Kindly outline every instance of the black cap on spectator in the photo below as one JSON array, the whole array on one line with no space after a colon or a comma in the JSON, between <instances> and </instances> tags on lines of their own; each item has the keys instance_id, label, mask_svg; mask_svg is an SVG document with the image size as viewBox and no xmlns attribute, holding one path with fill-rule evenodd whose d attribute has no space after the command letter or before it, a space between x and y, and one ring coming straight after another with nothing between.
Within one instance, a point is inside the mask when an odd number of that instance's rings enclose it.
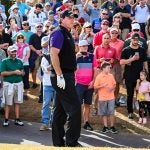
<instances>
[{"instance_id":1,"label":"black cap on spectator","mask_svg":"<svg viewBox=\"0 0 150 150\"><path fill-rule=\"evenodd\" d=\"M138 38L139 40L140 36L138 33L133 33L131 37L131 39L133 39Z\"/></svg>"},{"instance_id":2,"label":"black cap on spectator","mask_svg":"<svg viewBox=\"0 0 150 150\"><path fill-rule=\"evenodd\" d=\"M74 17L74 16L72 12L72 11L69 10L65 10L61 12L60 16L61 18L70 17Z\"/></svg>"},{"instance_id":3,"label":"black cap on spectator","mask_svg":"<svg viewBox=\"0 0 150 150\"><path fill-rule=\"evenodd\" d=\"M98 0L92 0L92 3L98 3Z\"/></svg>"}]
</instances>

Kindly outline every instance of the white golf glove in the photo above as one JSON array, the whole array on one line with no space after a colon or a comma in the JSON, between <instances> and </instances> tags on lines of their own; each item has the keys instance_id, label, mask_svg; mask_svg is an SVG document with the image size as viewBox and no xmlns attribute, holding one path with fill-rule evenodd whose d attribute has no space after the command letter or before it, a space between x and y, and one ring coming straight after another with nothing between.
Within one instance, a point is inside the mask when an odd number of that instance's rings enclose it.
<instances>
[{"instance_id":1,"label":"white golf glove","mask_svg":"<svg viewBox=\"0 0 150 150\"><path fill-rule=\"evenodd\" d=\"M57 75L57 85L59 88L63 88L64 91L65 88L65 81L63 75Z\"/></svg>"}]
</instances>

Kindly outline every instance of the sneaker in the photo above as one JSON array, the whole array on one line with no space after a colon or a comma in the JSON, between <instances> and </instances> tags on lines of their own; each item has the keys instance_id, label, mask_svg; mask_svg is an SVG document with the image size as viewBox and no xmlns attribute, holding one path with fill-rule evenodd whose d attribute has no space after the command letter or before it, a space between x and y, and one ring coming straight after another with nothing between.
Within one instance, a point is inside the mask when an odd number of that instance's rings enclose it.
<instances>
[{"instance_id":1,"label":"sneaker","mask_svg":"<svg viewBox=\"0 0 150 150\"><path fill-rule=\"evenodd\" d=\"M99 132L104 133L108 133L109 132L109 128L104 126L102 130Z\"/></svg>"},{"instance_id":2,"label":"sneaker","mask_svg":"<svg viewBox=\"0 0 150 150\"><path fill-rule=\"evenodd\" d=\"M147 118L143 118L143 123L144 125L147 124Z\"/></svg>"},{"instance_id":3,"label":"sneaker","mask_svg":"<svg viewBox=\"0 0 150 150\"><path fill-rule=\"evenodd\" d=\"M139 119L138 123L141 124L142 124L143 120L144 119L140 118Z\"/></svg>"},{"instance_id":4,"label":"sneaker","mask_svg":"<svg viewBox=\"0 0 150 150\"><path fill-rule=\"evenodd\" d=\"M19 119L15 119L15 123L14 124L18 126L24 126L24 123Z\"/></svg>"},{"instance_id":5,"label":"sneaker","mask_svg":"<svg viewBox=\"0 0 150 150\"><path fill-rule=\"evenodd\" d=\"M128 116L129 119L133 119L133 114L131 113L129 113Z\"/></svg>"},{"instance_id":6,"label":"sneaker","mask_svg":"<svg viewBox=\"0 0 150 150\"><path fill-rule=\"evenodd\" d=\"M32 88L35 89L36 89L38 85L35 83L33 83Z\"/></svg>"},{"instance_id":7,"label":"sneaker","mask_svg":"<svg viewBox=\"0 0 150 150\"><path fill-rule=\"evenodd\" d=\"M93 129L89 123L90 122L86 122L83 127L85 130L93 131Z\"/></svg>"},{"instance_id":8,"label":"sneaker","mask_svg":"<svg viewBox=\"0 0 150 150\"><path fill-rule=\"evenodd\" d=\"M109 131L114 134L118 133L118 131L115 127L111 127Z\"/></svg>"},{"instance_id":9,"label":"sneaker","mask_svg":"<svg viewBox=\"0 0 150 150\"><path fill-rule=\"evenodd\" d=\"M92 115L95 116L98 114L98 109L97 108L93 108L93 110Z\"/></svg>"},{"instance_id":10,"label":"sneaker","mask_svg":"<svg viewBox=\"0 0 150 150\"><path fill-rule=\"evenodd\" d=\"M40 128L40 131L44 131L49 130L49 129L48 125L44 124L42 124Z\"/></svg>"},{"instance_id":11,"label":"sneaker","mask_svg":"<svg viewBox=\"0 0 150 150\"><path fill-rule=\"evenodd\" d=\"M9 126L9 122L8 119L5 119L3 123L3 127L8 127Z\"/></svg>"}]
</instances>

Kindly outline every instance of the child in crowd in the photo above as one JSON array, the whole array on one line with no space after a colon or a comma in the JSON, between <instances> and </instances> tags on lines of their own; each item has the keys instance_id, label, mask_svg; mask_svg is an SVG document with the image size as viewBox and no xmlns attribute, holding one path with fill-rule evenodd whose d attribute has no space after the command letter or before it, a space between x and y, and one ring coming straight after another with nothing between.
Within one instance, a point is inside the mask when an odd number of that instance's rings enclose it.
<instances>
[{"instance_id":1,"label":"child in crowd","mask_svg":"<svg viewBox=\"0 0 150 150\"><path fill-rule=\"evenodd\" d=\"M140 74L140 79L137 80L136 90L138 91L138 95L137 98L139 102L139 118L140 116L138 123L141 124L146 124L147 122L147 112L148 110L150 114L150 94L149 96L150 92L150 82L147 81L147 73L145 71L141 71Z\"/></svg>"},{"instance_id":2,"label":"child in crowd","mask_svg":"<svg viewBox=\"0 0 150 150\"><path fill-rule=\"evenodd\" d=\"M102 118L104 126L102 130L101 131L102 133L106 133L110 131L110 132L115 133L117 133L117 131L115 127L114 126L115 119L114 115L115 109L115 98L114 93L116 85L116 82L113 75L110 72L111 67L110 63L106 62L105 62L101 64L101 70L102 70L97 76L95 80L94 87L96 89L98 89L98 99L99 101L98 106L99 104L98 110L98 114L103 117ZM108 120L110 120L110 128L108 128Z\"/></svg>"},{"instance_id":3,"label":"child in crowd","mask_svg":"<svg viewBox=\"0 0 150 150\"><path fill-rule=\"evenodd\" d=\"M79 51L76 56L77 65L77 69L75 74L76 80L76 88L78 96L79 99L81 104L85 104L83 106L83 113L84 123L83 127L84 129L92 131L93 129L89 123L90 107L92 103L93 87L93 67L93 54L89 53L88 50L88 44L87 40L80 40L79 43Z\"/></svg>"}]
</instances>

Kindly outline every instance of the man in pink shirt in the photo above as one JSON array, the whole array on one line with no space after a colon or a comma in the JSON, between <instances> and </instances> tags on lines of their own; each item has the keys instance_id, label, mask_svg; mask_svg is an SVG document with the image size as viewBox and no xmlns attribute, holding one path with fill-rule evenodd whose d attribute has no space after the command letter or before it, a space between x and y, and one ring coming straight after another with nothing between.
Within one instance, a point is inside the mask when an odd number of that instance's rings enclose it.
<instances>
[{"instance_id":1,"label":"man in pink shirt","mask_svg":"<svg viewBox=\"0 0 150 150\"><path fill-rule=\"evenodd\" d=\"M102 36L106 33L108 32L109 25L109 21L107 20L103 20L101 24L101 31L95 34L93 41L93 46L95 49L97 45L98 46L102 44Z\"/></svg>"}]
</instances>

